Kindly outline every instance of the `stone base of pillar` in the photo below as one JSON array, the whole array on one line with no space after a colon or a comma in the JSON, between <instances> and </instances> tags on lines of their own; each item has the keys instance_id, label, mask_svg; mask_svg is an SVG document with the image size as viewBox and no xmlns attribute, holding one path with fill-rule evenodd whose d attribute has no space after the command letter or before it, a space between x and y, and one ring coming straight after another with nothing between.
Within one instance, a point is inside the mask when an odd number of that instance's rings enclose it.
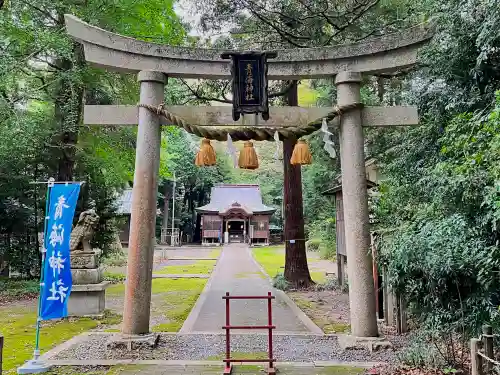
<instances>
[{"instance_id":1,"label":"stone base of pillar","mask_svg":"<svg viewBox=\"0 0 500 375\"><path fill-rule=\"evenodd\" d=\"M99 251L76 251L71 253L71 271L73 284L71 293L68 302L68 316L89 317L100 317L104 316L105 304L105 289L110 286L109 282L103 280L103 270L100 266Z\"/></svg>"},{"instance_id":2,"label":"stone base of pillar","mask_svg":"<svg viewBox=\"0 0 500 375\"><path fill-rule=\"evenodd\" d=\"M155 348L159 341L160 335L157 333L148 333L150 334L138 335L133 335L121 334L115 335L110 338L106 344L107 349L121 349L134 350L144 348Z\"/></svg>"},{"instance_id":3,"label":"stone base of pillar","mask_svg":"<svg viewBox=\"0 0 500 375\"><path fill-rule=\"evenodd\" d=\"M73 285L69 300L68 301L68 316L91 317L101 317L104 315L105 305L105 289L110 286L110 282L104 281L98 284L93 284Z\"/></svg>"},{"instance_id":4,"label":"stone base of pillar","mask_svg":"<svg viewBox=\"0 0 500 375\"><path fill-rule=\"evenodd\" d=\"M342 350L351 349L366 349L372 352L385 349L390 349L393 347L392 343L383 337L358 337L350 335L338 335L338 343Z\"/></svg>"}]
</instances>

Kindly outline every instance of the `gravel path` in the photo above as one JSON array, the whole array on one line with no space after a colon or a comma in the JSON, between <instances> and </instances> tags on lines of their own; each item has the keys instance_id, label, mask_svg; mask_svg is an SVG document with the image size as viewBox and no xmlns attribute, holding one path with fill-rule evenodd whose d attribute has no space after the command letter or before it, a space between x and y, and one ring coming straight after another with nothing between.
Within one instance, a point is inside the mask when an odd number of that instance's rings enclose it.
<instances>
[{"instance_id":1,"label":"gravel path","mask_svg":"<svg viewBox=\"0 0 500 375\"><path fill-rule=\"evenodd\" d=\"M162 335L157 349L142 349L133 351L121 350L106 350L106 343L110 335L99 334L101 335L89 335L85 341L76 344L52 358L60 360L69 359L88 360L129 359L154 360L211 360L225 352L225 336L221 334L192 334ZM281 362L342 361L360 361L391 362L395 360L395 350L388 350L371 353L367 350L349 350L343 351L339 348L336 336L323 336L301 335L290 336L276 335L274 339L274 350L275 358ZM267 350L267 336L254 334L231 335L231 348L233 352L259 353Z\"/></svg>"}]
</instances>

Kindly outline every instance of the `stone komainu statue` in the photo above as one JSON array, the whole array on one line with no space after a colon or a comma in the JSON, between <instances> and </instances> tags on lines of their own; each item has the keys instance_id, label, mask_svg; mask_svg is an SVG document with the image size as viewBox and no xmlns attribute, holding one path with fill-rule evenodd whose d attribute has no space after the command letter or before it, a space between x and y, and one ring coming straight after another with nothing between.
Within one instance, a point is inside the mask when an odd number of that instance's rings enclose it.
<instances>
[{"instance_id":1,"label":"stone komainu statue","mask_svg":"<svg viewBox=\"0 0 500 375\"><path fill-rule=\"evenodd\" d=\"M77 223L72 230L70 241L70 251L79 251L92 252L93 250L90 242L93 238L94 232L99 220L99 217L96 212L94 208L90 208L80 214L79 219Z\"/></svg>"}]
</instances>

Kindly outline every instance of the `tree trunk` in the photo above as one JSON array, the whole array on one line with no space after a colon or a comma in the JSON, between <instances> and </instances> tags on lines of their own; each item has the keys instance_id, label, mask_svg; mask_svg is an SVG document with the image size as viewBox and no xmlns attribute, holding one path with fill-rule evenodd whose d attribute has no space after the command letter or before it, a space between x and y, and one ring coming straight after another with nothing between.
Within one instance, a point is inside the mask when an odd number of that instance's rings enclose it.
<instances>
[{"instance_id":1,"label":"tree trunk","mask_svg":"<svg viewBox=\"0 0 500 375\"><path fill-rule=\"evenodd\" d=\"M79 130L83 109L84 85L79 78L73 75L81 73L73 70L80 70L85 66L85 62L82 47L79 43L73 42L73 59L60 58L55 61L55 64L60 70L59 74L61 78L58 83L55 89L55 119L60 133L58 142L61 153L58 163L58 181L69 181L73 180L74 176L76 152L76 145L78 141ZM61 12L58 16L60 23L64 28L64 16Z\"/></svg>"},{"instance_id":2,"label":"tree trunk","mask_svg":"<svg viewBox=\"0 0 500 375\"><path fill-rule=\"evenodd\" d=\"M296 288L306 288L313 284L308 267L305 244L305 236L303 210L302 183L301 178L301 166L294 166L289 163L297 140L295 139L284 139L283 144L284 184L284 205L285 223L284 227L286 249L284 278ZM289 106L298 106L297 85L296 80L294 85L289 91L287 95L287 101Z\"/></svg>"}]
</instances>

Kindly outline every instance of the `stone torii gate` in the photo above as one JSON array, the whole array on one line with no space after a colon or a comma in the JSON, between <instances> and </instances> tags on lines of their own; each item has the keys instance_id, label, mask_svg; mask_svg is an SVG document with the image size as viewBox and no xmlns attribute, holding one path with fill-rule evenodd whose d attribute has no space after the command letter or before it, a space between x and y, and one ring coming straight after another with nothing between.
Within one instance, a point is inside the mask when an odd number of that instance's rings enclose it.
<instances>
[{"instance_id":1,"label":"stone torii gate","mask_svg":"<svg viewBox=\"0 0 500 375\"><path fill-rule=\"evenodd\" d=\"M160 152L160 127L169 123L156 113L142 107L117 105L84 107L84 123L91 125L138 125L137 143L133 191L126 291L122 333L129 340L156 340L151 335L149 326L153 257L153 244ZM372 267L365 169L363 126L417 125L418 117L416 107L392 107L372 107L358 108L343 114L340 123L340 141L346 248L348 263L350 308L352 336L364 338L378 337ZM67 32L83 45L86 60L93 65L116 71L136 73L140 84L140 103L157 107L164 101L164 92L168 77L215 79L230 79L229 62L220 58L221 50L197 49L154 44L118 35L92 26L70 15L66 15ZM387 35L365 43L319 48L292 49L277 51L277 58L268 61L270 80L293 80L335 77L338 106L360 103L360 87L363 74L393 73L416 65L418 49L431 38L431 31L418 27L396 34ZM210 126L240 126L232 118L231 107L208 107L166 106L166 110L193 125ZM328 115L334 108L270 107L270 120L259 119L263 127L301 126Z\"/></svg>"}]
</instances>

